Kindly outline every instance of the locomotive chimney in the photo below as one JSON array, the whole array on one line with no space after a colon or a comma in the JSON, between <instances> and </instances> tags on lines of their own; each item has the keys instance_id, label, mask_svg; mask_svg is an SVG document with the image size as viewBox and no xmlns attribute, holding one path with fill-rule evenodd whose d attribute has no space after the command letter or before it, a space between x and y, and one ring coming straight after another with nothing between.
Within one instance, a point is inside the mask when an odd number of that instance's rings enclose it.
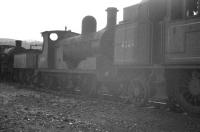
<instances>
[{"instance_id":1,"label":"locomotive chimney","mask_svg":"<svg viewBox=\"0 0 200 132\"><path fill-rule=\"evenodd\" d=\"M17 40L15 41L16 47L21 47L22 45L22 41L21 40Z\"/></svg>"},{"instance_id":2,"label":"locomotive chimney","mask_svg":"<svg viewBox=\"0 0 200 132\"><path fill-rule=\"evenodd\" d=\"M113 7L110 7L106 9L107 13L107 26L105 27L109 28L116 25L117 16L117 12L118 12L117 8Z\"/></svg>"}]
</instances>

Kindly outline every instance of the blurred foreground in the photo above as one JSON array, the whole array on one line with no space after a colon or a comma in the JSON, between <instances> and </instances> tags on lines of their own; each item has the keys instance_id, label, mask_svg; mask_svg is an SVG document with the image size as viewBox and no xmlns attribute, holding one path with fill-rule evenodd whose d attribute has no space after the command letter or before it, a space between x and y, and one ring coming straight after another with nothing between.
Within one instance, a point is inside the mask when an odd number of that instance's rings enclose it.
<instances>
[{"instance_id":1,"label":"blurred foreground","mask_svg":"<svg viewBox=\"0 0 200 132\"><path fill-rule=\"evenodd\" d=\"M78 96L69 95L63 96L55 95L45 92L33 91L24 87L16 86L17 85L0 84L0 132L130 132L198 132L200 129L200 119L188 116L181 113L174 113L169 111L165 108L146 107L142 108L137 108L132 105L128 104L120 103L98 99L94 99Z\"/></svg>"}]
</instances>

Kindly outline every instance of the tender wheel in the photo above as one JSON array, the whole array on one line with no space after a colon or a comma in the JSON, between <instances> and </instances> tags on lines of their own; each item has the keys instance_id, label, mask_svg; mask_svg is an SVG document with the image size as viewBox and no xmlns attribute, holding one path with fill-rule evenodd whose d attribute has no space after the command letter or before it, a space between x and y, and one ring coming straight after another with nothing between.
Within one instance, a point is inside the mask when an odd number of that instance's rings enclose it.
<instances>
[{"instance_id":1,"label":"tender wheel","mask_svg":"<svg viewBox=\"0 0 200 132\"><path fill-rule=\"evenodd\" d=\"M130 82L128 86L128 99L137 106L141 106L145 104L147 102L148 98L147 86L145 85L146 84L139 81L133 80L131 81Z\"/></svg>"},{"instance_id":2,"label":"tender wheel","mask_svg":"<svg viewBox=\"0 0 200 132\"><path fill-rule=\"evenodd\" d=\"M177 100L177 102L183 109L189 113L194 114L200 114L200 73L199 71L191 70L184 70L182 71L181 71L178 77L178 87L175 87L175 92Z\"/></svg>"}]
</instances>

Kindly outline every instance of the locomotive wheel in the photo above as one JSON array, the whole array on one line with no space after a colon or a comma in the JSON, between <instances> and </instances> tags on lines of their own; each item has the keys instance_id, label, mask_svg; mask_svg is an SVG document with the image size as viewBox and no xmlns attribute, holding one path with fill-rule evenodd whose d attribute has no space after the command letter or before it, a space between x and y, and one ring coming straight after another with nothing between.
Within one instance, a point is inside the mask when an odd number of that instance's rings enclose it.
<instances>
[{"instance_id":1,"label":"locomotive wheel","mask_svg":"<svg viewBox=\"0 0 200 132\"><path fill-rule=\"evenodd\" d=\"M191 114L200 114L200 72L193 70L185 70L180 72L178 78L177 76L178 81L177 82L178 86L176 88L175 86L175 91L177 102L185 111Z\"/></svg>"},{"instance_id":2,"label":"locomotive wheel","mask_svg":"<svg viewBox=\"0 0 200 132\"><path fill-rule=\"evenodd\" d=\"M129 82L128 89L128 97L129 101L130 101L136 105L136 106L140 106L144 105L147 101L148 97L147 87L142 82L135 80L133 80Z\"/></svg>"}]
</instances>

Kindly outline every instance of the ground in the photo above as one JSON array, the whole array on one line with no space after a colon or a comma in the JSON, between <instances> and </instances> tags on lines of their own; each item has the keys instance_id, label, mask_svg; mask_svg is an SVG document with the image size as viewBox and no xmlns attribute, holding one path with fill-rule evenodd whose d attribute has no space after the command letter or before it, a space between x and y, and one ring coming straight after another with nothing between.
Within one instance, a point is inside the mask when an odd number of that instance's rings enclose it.
<instances>
[{"instance_id":1,"label":"ground","mask_svg":"<svg viewBox=\"0 0 200 132\"><path fill-rule=\"evenodd\" d=\"M25 87L13 85L4 84L0 83L0 132L200 132L200 118L191 117L186 114L172 112L167 109L168 108L162 107L159 108L150 106L138 108L131 104L127 104L122 102L112 101L96 98L87 98L82 96L68 95L63 96L63 94L53 94L49 92L40 91L36 90L31 90Z\"/></svg>"}]
</instances>

